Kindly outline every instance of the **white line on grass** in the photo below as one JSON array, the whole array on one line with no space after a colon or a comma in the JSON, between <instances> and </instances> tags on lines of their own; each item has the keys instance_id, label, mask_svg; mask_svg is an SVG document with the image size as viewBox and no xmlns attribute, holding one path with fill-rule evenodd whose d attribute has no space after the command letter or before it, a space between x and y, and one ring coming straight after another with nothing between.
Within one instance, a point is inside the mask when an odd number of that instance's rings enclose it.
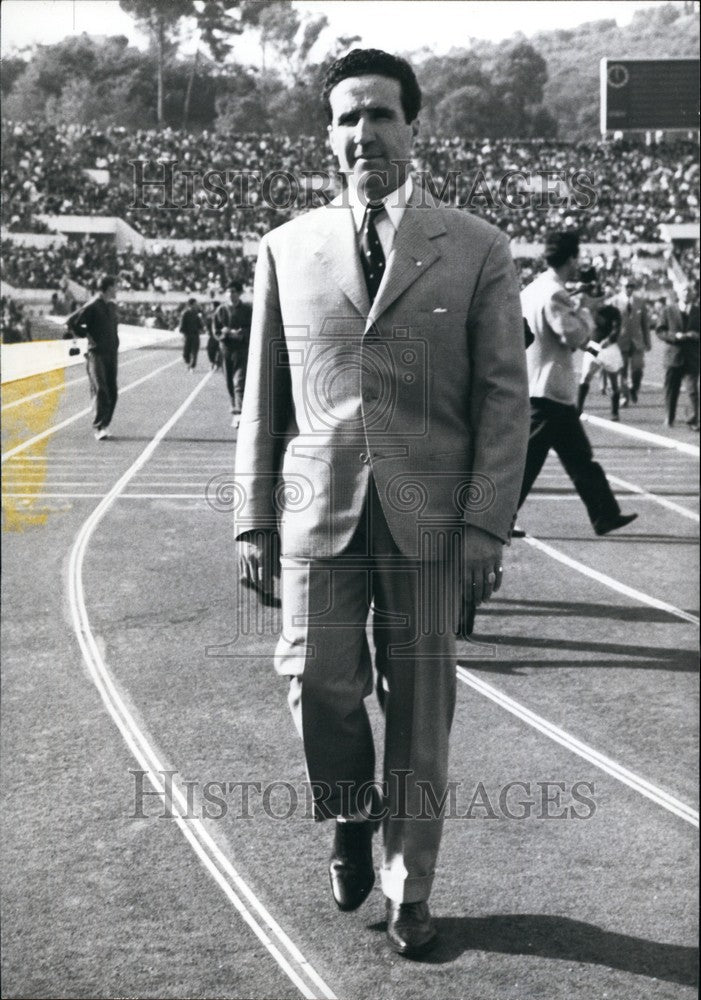
<instances>
[{"instance_id":1,"label":"white line on grass","mask_svg":"<svg viewBox=\"0 0 701 1000\"><path fill-rule=\"evenodd\" d=\"M582 414L581 419L619 434L631 437L663 447L672 449L698 458L701 452L698 446L674 440L663 435L650 432L625 424L615 422L589 414Z\"/></svg>"},{"instance_id":2,"label":"white line on grass","mask_svg":"<svg viewBox=\"0 0 701 1000\"><path fill-rule=\"evenodd\" d=\"M598 767L608 774L657 804L694 826L699 827L699 813L695 809L612 760L509 697L503 692L484 681L476 675L458 665L457 670L458 678L464 683L559 744Z\"/></svg>"},{"instance_id":3,"label":"white line on grass","mask_svg":"<svg viewBox=\"0 0 701 1000\"><path fill-rule=\"evenodd\" d=\"M107 709L140 767L147 775L156 792L165 796L165 783L159 772L166 771L159 757L125 704L101 654L91 629L86 607L82 575L84 556L94 530L130 480L148 460L161 441L187 409L209 378L208 373L153 438L135 461L103 498L81 528L71 550L69 565L69 602L73 624L86 665ZM320 996L330 1000L335 1000L335 995L237 872L199 819L183 818L189 815L186 797L174 781L172 791L174 817L181 831L205 867L247 924L292 982L308 1000L316 1000Z\"/></svg>"},{"instance_id":4,"label":"white line on grass","mask_svg":"<svg viewBox=\"0 0 701 1000\"><path fill-rule=\"evenodd\" d=\"M644 604L666 612L685 621L695 625L699 625L699 618L675 606L653 597L627 585L566 555L553 547L530 535L526 535L522 540L554 559L613 590L630 597Z\"/></svg>"},{"instance_id":5,"label":"white line on grass","mask_svg":"<svg viewBox=\"0 0 701 1000\"><path fill-rule=\"evenodd\" d=\"M48 428L39 434L31 438L2 454L1 461L3 463L12 457L69 425L84 416L93 412L92 405L82 410L58 424ZM119 390L120 396L154 377L161 372L177 364L182 364L181 358L169 362L157 368L153 371L129 384Z\"/></svg>"}]
</instances>

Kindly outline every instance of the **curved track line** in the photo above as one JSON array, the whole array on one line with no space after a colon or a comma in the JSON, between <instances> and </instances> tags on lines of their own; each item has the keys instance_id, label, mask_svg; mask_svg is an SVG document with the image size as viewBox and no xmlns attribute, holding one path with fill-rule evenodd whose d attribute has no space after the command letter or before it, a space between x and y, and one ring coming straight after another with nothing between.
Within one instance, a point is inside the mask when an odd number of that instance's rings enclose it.
<instances>
[{"instance_id":1,"label":"curved track line","mask_svg":"<svg viewBox=\"0 0 701 1000\"><path fill-rule=\"evenodd\" d=\"M68 595L73 626L89 673L108 711L133 755L157 792L165 796L165 785L159 773L165 770L156 752L139 727L120 695L100 652L91 629L84 598L82 571L85 554L92 534L114 501L131 479L148 460L160 442L179 419L211 377L207 374L176 411L160 429L136 460L105 496L81 527L71 551L69 564ZM183 819L189 814L186 798L174 781L172 792L174 817L180 829L203 864L244 920L292 982L308 1000L315 1000L319 997L336 1000L335 995L234 868L199 819Z\"/></svg>"},{"instance_id":2,"label":"curved track line","mask_svg":"<svg viewBox=\"0 0 701 1000\"><path fill-rule=\"evenodd\" d=\"M12 457L53 434L93 411L93 407L91 405L56 425L49 428L2 454L1 458L2 464ZM168 368L183 362L179 359L171 361L157 368L153 371L120 389L119 394L121 395L140 385Z\"/></svg>"},{"instance_id":3,"label":"curved track line","mask_svg":"<svg viewBox=\"0 0 701 1000\"><path fill-rule=\"evenodd\" d=\"M630 437L663 447L672 449L698 458L701 452L698 446L674 440L663 435L643 430L630 425L615 422L589 414L582 414L580 419L622 435Z\"/></svg>"},{"instance_id":4,"label":"curved track line","mask_svg":"<svg viewBox=\"0 0 701 1000\"><path fill-rule=\"evenodd\" d=\"M4 404L0 408L2 412L6 411L46 395L84 382L88 380L88 376L84 375L74 379L70 379L61 384L44 389L31 394L14 401ZM132 364L143 358L130 358L119 362L120 369ZM32 378L38 376L29 376Z\"/></svg>"},{"instance_id":5,"label":"curved track line","mask_svg":"<svg viewBox=\"0 0 701 1000\"><path fill-rule=\"evenodd\" d=\"M551 546L530 535L526 535L522 540L554 559L617 592L633 598L641 603L666 612L691 624L699 625L699 618L675 606L646 594L621 582L570 557Z\"/></svg>"},{"instance_id":6,"label":"curved track line","mask_svg":"<svg viewBox=\"0 0 701 1000\"><path fill-rule=\"evenodd\" d=\"M607 476L610 481L634 494L655 502L660 505L670 510L698 523L700 519L699 514L691 510L648 491L641 487L613 475L607 473Z\"/></svg>"},{"instance_id":7,"label":"curved track line","mask_svg":"<svg viewBox=\"0 0 701 1000\"><path fill-rule=\"evenodd\" d=\"M695 809L617 763L530 710L461 666L457 666L457 675L461 681L559 744L591 763L626 785L697 828L699 827L699 813Z\"/></svg>"}]
</instances>

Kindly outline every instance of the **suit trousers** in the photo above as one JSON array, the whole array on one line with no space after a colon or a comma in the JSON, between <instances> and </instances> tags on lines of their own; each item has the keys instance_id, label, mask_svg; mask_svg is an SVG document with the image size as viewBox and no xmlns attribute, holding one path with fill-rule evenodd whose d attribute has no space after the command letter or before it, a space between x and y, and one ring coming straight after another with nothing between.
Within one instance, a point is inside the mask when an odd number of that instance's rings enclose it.
<instances>
[{"instance_id":1,"label":"suit trousers","mask_svg":"<svg viewBox=\"0 0 701 1000\"><path fill-rule=\"evenodd\" d=\"M231 401L233 413L241 413L245 380L247 358L245 349L223 340L221 346L227 388Z\"/></svg>"},{"instance_id":2,"label":"suit trousers","mask_svg":"<svg viewBox=\"0 0 701 1000\"><path fill-rule=\"evenodd\" d=\"M282 558L281 588L283 628L274 659L277 672L290 678L289 703L297 729L302 739L317 819L356 815L375 780L375 753L373 735L364 699L373 692L373 674L368 631L369 614L375 655L376 692L384 714L385 730L382 791L384 848L381 878L384 895L401 903L427 900L431 889L442 831L441 809L427 808L429 799L439 803L447 787L449 738L456 697L455 628L460 587L454 584L451 558L422 563L400 554L388 529L373 481L353 541L339 557L320 560Z\"/></svg>"},{"instance_id":3,"label":"suit trousers","mask_svg":"<svg viewBox=\"0 0 701 1000\"><path fill-rule=\"evenodd\" d=\"M635 395L639 391L642 380L642 376L644 371L645 353L644 349L632 343L623 346L619 345L624 362L622 373L622 388L627 397L631 390Z\"/></svg>"},{"instance_id":4,"label":"suit trousers","mask_svg":"<svg viewBox=\"0 0 701 1000\"><path fill-rule=\"evenodd\" d=\"M198 331L197 333L187 333L183 334L183 358L188 367L195 369L200 346L200 335Z\"/></svg>"},{"instance_id":5,"label":"suit trousers","mask_svg":"<svg viewBox=\"0 0 701 1000\"><path fill-rule=\"evenodd\" d=\"M699 402L698 371L689 371L685 365L681 365L667 367L665 371L664 386L666 417L670 424L675 420L679 394L683 381L686 388L691 415L689 421L697 424L699 420Z\"/></svg>"},{"instance_id":6,"label":"suit trousers","mask_svg":"<svg viewBox=\"0 0 701 1000\"><path fill-rule=\"evenodd\" d=\"M531 398L531 418L529 442L519 507L523 504L543 466L549 451L553 448L586 507L591 522L595 529L599 523L605 523L620 513L620 508L601 466L594 461L592 447L581 423L575 406L566 405L544 398Z\"/></svg>"},{"instance_id":7,"label":"suit trousers","mask_svg":"<svg viewBox=\"0 0 701 1000\"><path fill-rule=\"evenodd\" d=\"M111 421L117 401L118 393L117 383L118 357L117 353L101 354L89 349L86 356L86 362L91 394L94 400L94 408L93 429L98 430L107 428Z\"/></svg>"}]
</instances>

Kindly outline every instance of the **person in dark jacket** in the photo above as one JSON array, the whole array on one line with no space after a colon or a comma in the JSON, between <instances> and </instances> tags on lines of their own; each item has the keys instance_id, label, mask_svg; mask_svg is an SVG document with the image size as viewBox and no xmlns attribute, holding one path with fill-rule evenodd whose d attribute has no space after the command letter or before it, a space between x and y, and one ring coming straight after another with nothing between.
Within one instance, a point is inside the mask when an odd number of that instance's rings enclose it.
<instances>
[{"instance_id":1,"label":"person in dark jacket","mask_svg":"<svg viewBox=\"0 0 701 1000\"><path fill-rule=\"evenodd\" d=\"M229 286L230 301L219 306L214 316L214 335L221 345L227 388L231 402L231 411L234 415L234 426L238 426L242 407L251 323L251 306L241 301L242 283L234 282Z\"/></svg>"},{"instance_id":2,"label":"person in dark jacket","mask_svg":"<svg viewBox=\"0 0 701 1000\"><path fill-rule=\"evenodd\" d=\"M661 324L656 329L657 336L665 343L664 361L665 373L665 426L674 427L678 399L682 383L685 383L691 413L686 422L695 431L699 431L699 391L698 387L699 371L699 309L698 292L688 287L684 292L680 305L673 303L664 307Z\"/></svg>"},{"instance_id":3,"label":"person in dark jacket","mask_svg":"<svg viewBox=\"0 0 701 1000\"><path fill-rule=\"evenodd\" d=\"M208 332L208 338L206 348L211 371L220 371L222 367L222 359L221 346L214 333L214 316L221 303L215 299L211 306L211 311L207 314L206 324Z\"/></svg>"},{"instance_id":4,"label":"person in dark jacket","mask_svg":"<svg viewBox=\"0 0 701 1000\"><path fill-rule=\"evenodd\" d=\"M107 429L111 422L118 397L117 378L117 365L119 341L118 334L118 316L115 302L117 287L116 277L105 275L100 280L96 296L69 316L67 322L70 331L74 337L87 337L88 347L86 354L87 369L94 406L93 426L95 438L100 441L110 436Z\"/></svg>"},{"instance_id":5,"label":"person in dark jacket","mask_svg":"<svg viewBox=\"0 0 701 1000\"><path fill-rule=\"evenodd\" d=\"M202 317L195 298L190 298L187 303L187 307L183 312L180 319L179 330L184 339L183 348L183 356L185 363L189 370L194 371L196 366L200 343L200 334L204 327Z\"/></svg>"}]
</instances>

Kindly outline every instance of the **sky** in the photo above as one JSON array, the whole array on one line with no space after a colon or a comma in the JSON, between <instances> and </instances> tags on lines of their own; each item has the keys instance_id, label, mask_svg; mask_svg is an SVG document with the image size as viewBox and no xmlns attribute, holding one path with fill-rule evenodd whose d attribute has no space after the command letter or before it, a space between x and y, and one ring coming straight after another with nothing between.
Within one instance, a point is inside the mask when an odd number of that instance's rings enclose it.
<instances>
[{"instance_id":1,"label":"sky","mask_svg":"<svg viewBox=\"0 0 701 1000\"><path fill-rule=\"evenodd\" d=\"M520 31L529 36L541 30L573 27L586 21L614 17L620 25L628 23L637 9L657 5L661 0L613 0L532 0L528 3L517 0L358 0L300 0L294 4L300 11L326 15L330 23L330 38L343 35L361 34L363 44L395 51L414 50L427 46L439 52L466 45L470 37L498 41ZM135 30L133 20L122 11L117 0L3 0L0 9L2 54L35 43L48 44L74 33L124 34L135 44L144 47L147 40ZM258 49L251 43L240 43L237 55L247 61L256 61Z\"/></svg>"}]
</instances>

